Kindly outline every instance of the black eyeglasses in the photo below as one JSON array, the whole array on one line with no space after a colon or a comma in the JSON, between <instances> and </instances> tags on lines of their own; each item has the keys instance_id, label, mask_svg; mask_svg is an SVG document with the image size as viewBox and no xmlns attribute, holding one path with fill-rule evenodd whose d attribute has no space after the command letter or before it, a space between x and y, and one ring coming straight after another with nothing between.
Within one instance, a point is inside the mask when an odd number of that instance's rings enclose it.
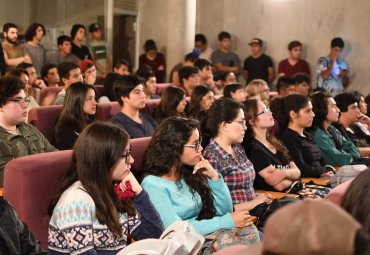
<instances>
[{"instance_id":1,"label":"black eyeglasses","mask_svg":"<svg viewBox=\"0 0 370 255\"><path fill-rule=\"evenodd\" d=\"M187 147L194 148L196 152L198 152L202 142L202 138L198 138L200 139L194 144L185 144L184 147Z\"/></svg>"},{"instance_id":2,"label":"black eyeglasses","mask_svg":"<svg viewBox=\"0 0 370 255\"><path fill-rule=\"evenodd\" d=\"M26 105L28 105L30 104L30 99L27 97L25 98L9 99L8 101L14 102L22 106L25 102Z\"/></svg>"},{"instance_id":3,"label":"black eyeglasses","mask_svg":"<svg viewBox=\"0 0 370 255\"><path fill-rule=\"evenodd\" d=\"M129 150L121 155L121 156L124 160L126 164L129 162L129 159L131 155L132 149L132 145L130 145Z\"/></svg>"},{"instance_id":4,"label":"black eyeglasses","mask_svg":"<svg viewBox=\"0 0 370 255\"><path fill-rule=\"evenodd\" d=\"M256 116L256 117L263 114L268 115L270 112L271 114L271 111L269 107L265 107L262 111L263 112L258 113Z\"/></svg>"},{"instance_id":5,"label":"black eyeglasses","mask_svg":"<svg viewBox=\"0 0 370 255\"><path fill-rule=\"evenodd\" d=\"M242 127L247 127L246 124L246 120L241 120L239 121L232 121L230 122L235 122L239 123Z\"/></svg>"}]
</instances>

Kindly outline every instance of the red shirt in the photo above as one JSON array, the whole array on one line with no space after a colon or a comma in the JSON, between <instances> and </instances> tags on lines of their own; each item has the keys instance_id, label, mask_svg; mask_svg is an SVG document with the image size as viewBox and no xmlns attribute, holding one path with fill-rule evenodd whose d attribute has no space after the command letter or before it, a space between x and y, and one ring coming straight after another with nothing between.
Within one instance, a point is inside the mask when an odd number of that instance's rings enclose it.
<instances>
[{"instance_id":1,"label":"red shirt","mask_svg":"<svg viewBox=\"0 0 370 255\"><path fill-rule=\"evenodd\" d=\"M287 59L284 60L280 61L278 67L278 74L284 73L286 75L284 76L290 77L295 76L293 75L300 72L307 73L309 76L310 74L308 64L306 61L300 59L296 64L292 66Z\"/></svg>"},{"instance_id":2,"label":"red shirt","mask_svg":"<svg viewBox=\"0 0 370 255\"><path fill-rule=\"evenodd\" d=\"M156 56L154 60L151 60L146 57L146 54L142 54L139 58L139 68L143 65L145 64L150 66L152 69L156 77L156 82L159 83L164 83L165 81L165 75L166 69L165 58L163 54L158 52L157 52ZM164 69L165 70L158 70L159 65L160 66L163 65Z\"/></svg>"}]
</instances>

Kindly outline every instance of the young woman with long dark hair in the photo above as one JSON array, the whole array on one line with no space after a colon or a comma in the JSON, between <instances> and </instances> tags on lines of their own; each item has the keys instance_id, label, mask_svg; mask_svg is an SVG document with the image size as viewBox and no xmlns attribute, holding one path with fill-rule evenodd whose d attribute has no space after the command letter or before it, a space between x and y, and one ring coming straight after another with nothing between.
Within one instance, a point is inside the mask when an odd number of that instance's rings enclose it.
<instances>
[{"instance_id":1,"label":"young woman with long dark hair","mask_svg":"<svg viewBox=\"0 0 370 255\"><path fill-rule=\"evenodd\" d=\"M86 126L94 120L97 107L96 96L96 91L93 85L91 85L80 82L72 84L67 90L62 110L54 130L53 142L54 146L60 150L72 149L73 145L81 132Z\"/></svg>"},{"instance_id":2,"label":"young woman with long dark hair","mask_svg":"<svg viewBox=\"0 0 370 255\"><path fill-rule=\"evenodd\" d=\"M183 117L185 115L185 111L187 103L186 101L185 94L184 90L178 87L174 86L168 86L163 92L161 96L161 100L160 104L156 107L154 115L156 120L158 124L161 122L166 118L173 116Z\"/></svg>"},{"instance_id":3,"label":"young woman with long dark hair","mask_svg":"<svg viewBox=\"0 0 370 255\"><path fill-rule=\"evenodd\" d=\"M136 240L148 238L159 238L163 230L163 226L158 214L150 200L148 195L139 184L130 170L131 166L134 161L131 155L129 136L126 132L113 124L96 122L85 128L78 138L75 145L71 164L64 179L54 202L51 206L52 214L49 225L48 247L51 254L115 254L127 245L129 233Z\"/></svg>"},{"instance_id":4,"label":"young woman with long dark hair","mask_svg":"<svg viewBox=\"0 0 370 255\"><path fill-rule=\"evenodd\" d=\"M188 116L196 119L201 120L203 114L207 112L215 100L214 98L215 94L214 92L209 86L205 85L199 85L194 89L192 95L191 93L189 108L189 112Z\"/></svg>"}]
</instances>

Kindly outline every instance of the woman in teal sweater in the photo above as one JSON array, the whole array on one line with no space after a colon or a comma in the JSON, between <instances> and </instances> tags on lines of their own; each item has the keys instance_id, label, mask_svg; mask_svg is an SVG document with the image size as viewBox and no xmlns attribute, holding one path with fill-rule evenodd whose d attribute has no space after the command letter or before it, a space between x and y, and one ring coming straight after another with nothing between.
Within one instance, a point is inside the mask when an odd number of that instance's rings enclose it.
<instances>
[{"instance_id":1,"label":"woman in teal sweater","mask_svg":"<svg viewBox=\"0 0 370 255\"><path fill-rule=\"evenodd\" d=\"M360 157L359 151L353 143L345 139L335 127L330 125L338 120L340 110L339 110L333 97L329 94L321 92L318 92L312 95L311 100L313 107L313 111L315 115L312 128L308 131L312 134L322 153L325 164L337 166L349 165L357 161Z\"/></svg>"},{"instance_id":2,"label":"woman in teal sweater","mask_svg":"<svg viewBox=\"0 0 370 255\"><path fill-rule=\"evenodd\" d=\"M176 117L170 117L162 122L153 135L148 148L144 156L143 167L147 176L143 180L142 185L149 195L151 200L158 211L165 227L167 227L174 222L180 220L186 221L193 225L196 231L203 235L206 235L221 229L231 229L235 227L242 227L251 226L251 232L256 228L252 224L251 216L245 211L233 212L232 202L229 191L223 180L221 175L217 173L207 160L203 158L201 153L202 149L198 128L198 122L194 120Z\"/></svg>"}]
</instances>

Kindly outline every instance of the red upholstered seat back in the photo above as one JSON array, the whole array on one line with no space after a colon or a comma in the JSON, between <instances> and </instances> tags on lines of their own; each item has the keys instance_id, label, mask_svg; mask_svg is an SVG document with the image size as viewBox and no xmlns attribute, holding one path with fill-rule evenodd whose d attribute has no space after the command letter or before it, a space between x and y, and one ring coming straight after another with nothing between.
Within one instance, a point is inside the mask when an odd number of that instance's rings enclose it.
<instances>
[{"instance_id":1,"label":"red upholstered seat back","mask_svg":"<svg viewBox=\"0 0 370 255\"><path fill-rule=\"evenodd\" d=\"M120 112L121 108L121 107L118 102L107 102L105 103L99 103L97 108L96 115L96 119L100 120L101 121L107 121L117 113Z\"/></svg>"},{"instance_id":2,"label":"red upholstered seat back","mask_svg":"<svg viewBox=\"0 0 370 255\"><path fill-rule=\"evenodd\" d=\"M16 210L19 216L28 226L30 230L42 244L45 249L47 249L48 226L50 218L48 214L48 208L51 201L54 197L59 185L60 178L64 175L70 163L72 153L71 149L66 151L62 151L39 154L17 158L11 161L5 166L4 181L4 198L10 202Z\"/></svg>"},{"instance_id":3,"label":"red upholstered seat back","mask_svg":"<svg viewBox=\"0 0 370 255\"><path fill-rule=\"evenodd\" d=\"M145 107L142 111L142 112L147 114L153 117L154 117L154 113L155 109L159 104L161 100L162 99L148 99L147 98Z\"/></svg>"},{"instance_id":4,"label":"red upholstered seat back","mask_svg":"<svg viewBox=\"0 0 370 255\"><path fill-rule=\"evenodd\" d=\"M134 159L134 162L132 166L132 170L136 177L141 178L143 173L142 170L142 163L145 150L148 148L151 137L145 137L141 138L131 139L132 151L131 155Z\"/></svg>"},{"instance_id":5,"label":"red upholstered seat back","mask_svg":"<svg viewBox=\"0 0 370 255\"><path fill-rule=\"evenodd\" d=\"M55 125L60 114L62 109L62 105L54 105L52 106L47 106L34 108L29 111L28 119L30 124L34 125L49 141L51 141Z\"/></svg>"},{"instance_id":6,"label":"red upholstered seat back","mask_svg":"<svg viewBox=\"0 0 370 255\"><path fill-rule=\"evenodd\" d=\"M169 86L174 85L171 83L159 83L157 84L156 93L157 95L161 95L165 88L167 88Z\"/></svg>"}]
</instances>

